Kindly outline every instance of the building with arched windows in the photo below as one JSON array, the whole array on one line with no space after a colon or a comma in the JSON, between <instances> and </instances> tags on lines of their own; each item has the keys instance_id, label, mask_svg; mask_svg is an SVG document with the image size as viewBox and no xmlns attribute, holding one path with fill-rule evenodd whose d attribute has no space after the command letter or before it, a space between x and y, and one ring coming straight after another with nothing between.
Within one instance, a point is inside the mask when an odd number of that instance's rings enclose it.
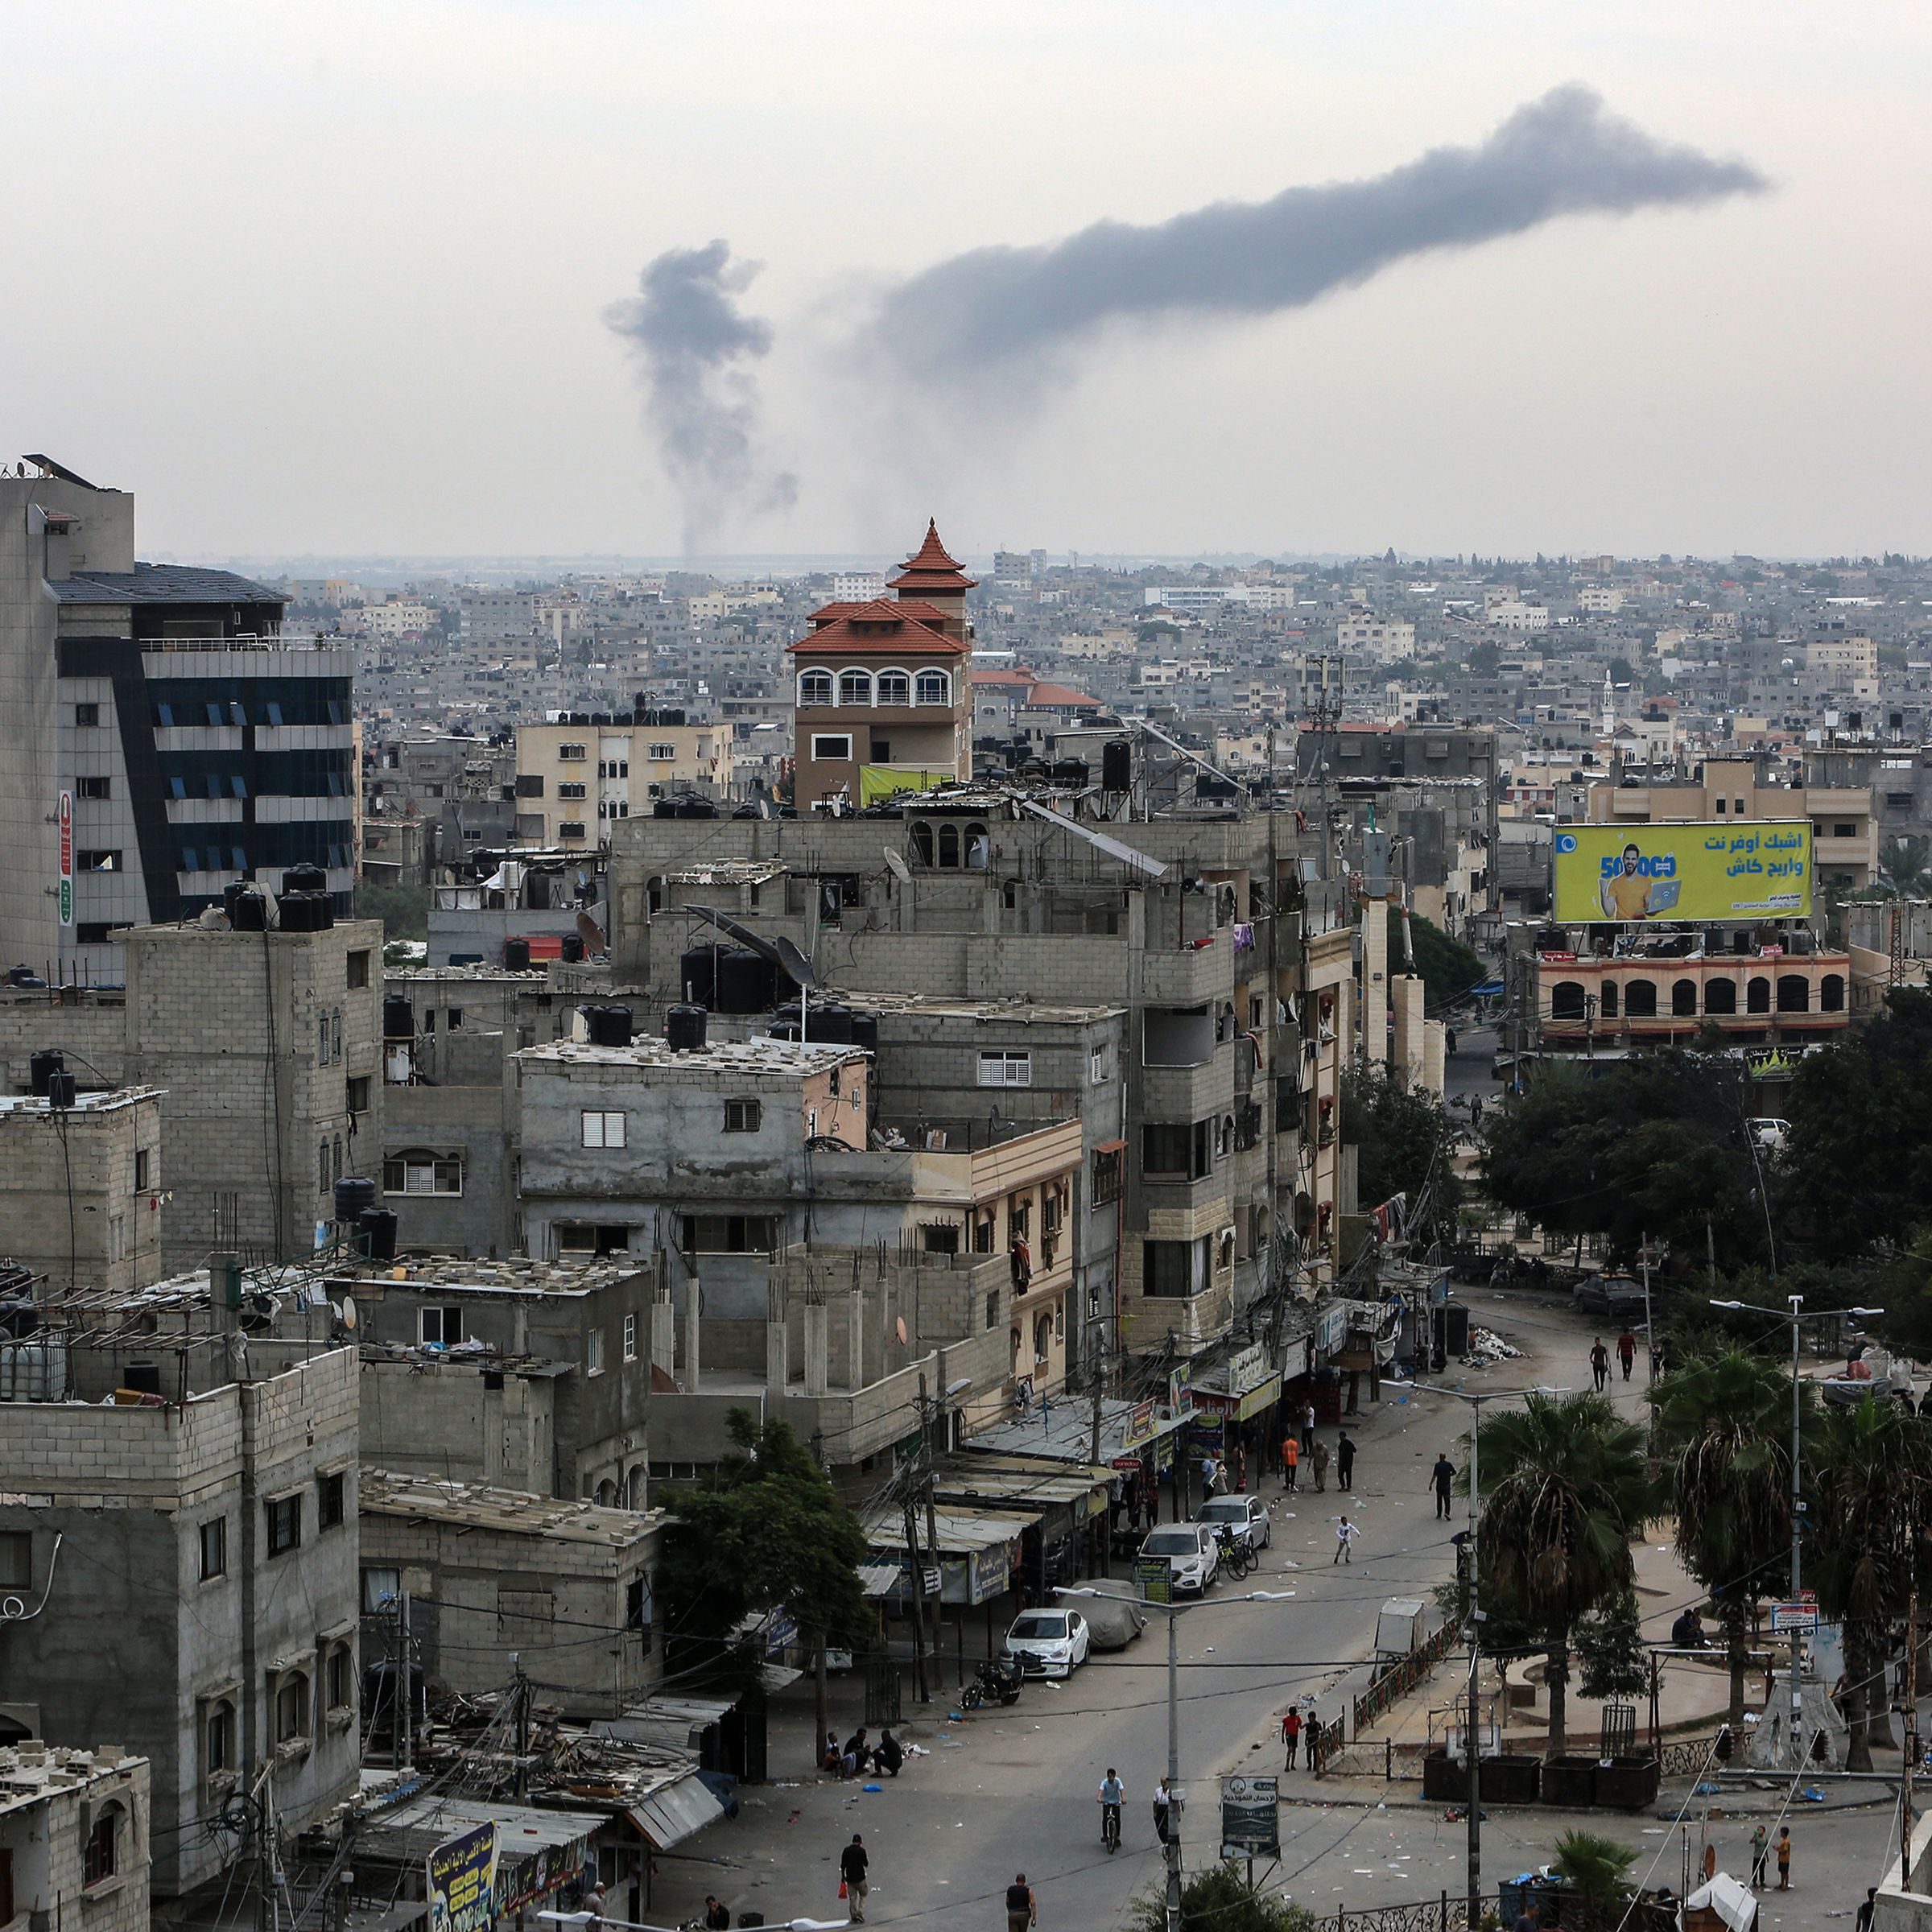
<instances>
[{"instance_id":1,"label":"building with arched windows","mask_svg":"<svg viewBox=\"0 0 1932 1932\"><path fill-rule=\"evenodd\" d=\"M890 583L894 598L827 605L811 615L811 634L790 647L795 676L795 804L803 811L840 796L857 805L869 797L971 775L971 628L965 614L966 593L974 587L930 525L923 545Z\"/></svg>"}]
</instances>

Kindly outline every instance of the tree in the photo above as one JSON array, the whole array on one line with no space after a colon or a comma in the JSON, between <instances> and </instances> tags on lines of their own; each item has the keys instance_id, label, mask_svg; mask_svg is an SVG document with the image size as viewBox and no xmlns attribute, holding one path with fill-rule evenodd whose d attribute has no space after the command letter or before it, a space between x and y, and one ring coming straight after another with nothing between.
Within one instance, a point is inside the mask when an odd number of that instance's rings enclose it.
<instances>
[{"instance_id":1,"label":"tree","mask_svg":"<svg viewBox=\"0 0 1932 1932\"><path fill-rule=\"evenodd\" d=\"M1574 1830L1563 1832L1555 1843L1555 1868L1583 1908L1583 1932L1620 1925L1633 1890L1628 1876L1638 1856L1637 1850L1603 1835Z\"/></svg>"},{"instance_id":2,"label":"tree","mask_svg":"<svg viewBox=\"0 0 1932 1932\"><path fill-rule=\"evenodd\" d=\"M1413 948L1412 969L1424 980L1426 1013L1436 1018L1468 997L1474 988L1494 976L1479 954L1465 943L1448 935L1427 919L1412 914L1407 921L1409 941ZM1404 921L1400 908L1389 908L1389 953L1392 962L1405 956Z\"/></svg>"},{"instance_id":3,"label":"tree","mask_svg":"<svg viewBox=\"0 0 1932 1932\"><path fill-rule=\"evenodd\" d=\"M1688 1570L1712 1595L1724 1624L1730 1670L1730 1724L1742 1733L1749 1637L1757 1604L1775 1587L1791 1545L1790 1388L1788 1370L1778 1363L1735 1347L1689 1360L1657 1385L1653 1397L1670 1462L1667 1476L1677 1515L1676 1546ZM1802 1386L1808 1406L1811 1386Z\"/></svg>"},{"instance_id":4,"label":"tree","mask_svg":"<svg viewBox=\"0 0 1932 1932\"><path fill-rule=\"evenodd\" d=\"M1571 1639L1579 1620L1610 1596L1629 1590L1634 1572L1629 1543L1651 1513L1640 1429L1620 1418L1608 1398L1588 1393L1563 1398L1531 1393L1523 1410L1498 1413L1481 1421L1478 1438L1484 1488L1479 1537L1485 1596L1492 1590L1516 1608L1546 1650L1550 1703L1550 1745L1554 1753L1564 1751Z\"/></svg>"},{"instance_id":5,"label":"tree","mask_svg":"<svg viewBox=\"0 0 1932 1932\"><path fill-rule=\"evenodd\" d=\"M1410 1230L1423 1243L1452 1237L1462 1195L1460 1181L1452 1166L1453 1132L1441 1100L1434 1093L1404 1088L1381 1066L1352 1066L1342 1076L1340 1137L1357 1146L1357 1200L1364 1208L1373 1208L1401 1194L1406 1197Z\"/></svg>"},{"instance_id":6,"label":"tree","mask_svg":"<svg viewBox=\"0 0 1932 1932\"><path fill-rule=\"evenodd\" d=\"M1650 1674L1635 1591L1626 1589L1579 1620L1575 1635L1575 1646L1579 1666L1579 1685L1584 1696L1600 1701L1622 1700L1639 1697L1649 1688Z\"/></svg>"},{"instance_id":7,"label":"tree","mask_svg":"<svg viewBox=\"0 0 1932 1932\"><path fill-rule=\"evenodd\" d=\"M359 919L378 919L383 923L386 941L426 939L430 894L428 887L407 884L388 886L365 881L356 884L353 897L353 917Z\"/></svg>"},{"instance_id":8,"label":"tree","mask_svg":"<svg viewBox=\"0 0 1932 1932\"><path fill-rule=\"evenodd\" d=\"M1224 1861L1202 1868L1185 1880L1180 1893L1180 1932L1316 1932L1317 1920L1308 1911L1278 1896L1250 1887L1230 1861ZM1127 1918L1129 1932L1165 1932L1166 1920L1164 1888L1146 1892L1136 1901Z\"/></svg>"},{"instance_id":9,"label":"tree","mask_svg":"<svg viewBox=\"0 0 1932 1932\"><path fill-rule=\"evenodd\" d=\"M1913 1588L1932 1585L1932 1565L1927 1563L1926 1532L1932 1513L1932 1427L1892 1401L1868 1397L1852 1407L1830 1411L1825 1419L1815 1484L1817 1502L1809 1514L1816 1543L1810 1570L1823 1613L1843 1624L1846 1689L1842 1703L1848 1728L1847 1769L1869 1772L1874 1730L1891 1743L1884 1682L1886 1637L1891 1626L1905 1614Z\"/></svg>"},{"instance_id":10,"label":"tree","mask_svg":"<svg viewBox=\"0 0 1932 1932\"><path fill-rule=\"evenodd\" d=\"M1466 660L1470 673L1479 678L1489 679L1497 676L1501 667L1501 654L1500 646L1492 639L1480 639L1468 648Z\"/></svg>"},{"instance_id":11,"label":"tree","mask_svg":"<svg viewBox=\"0 0 1932 1932\"><path fill-rule=\"evenodd\" d=\"M1918 835L1889 840L1878 856L1876 889L1882 897L1901 899L1922 898L1932 892L1932 841Z\"/></svg>"},{"instance_id":12,"label":"tree","mask_svg":"<svg viewBox=\"0 0 1932 1932\"><path fill-rule=\"evenodd\" d=\"M731 1635L748 1614L786 1608L796 1620L808 1650L819 1657L827 1645L855 1643L865 1628L865 1609L857 1572L869 1546L857 1520L837 1496L828 1477L782 1421L756 1422L748 1410L733 1408L727 1420L735 1451L720 1463L710 1486L680 1493L665 1532L656 1582L667 1612L667 1664L671 1672L749 1678L762 1666L762 1654L733 1642ZM827 1726L821 1671L816 1739L822 1742Z\"/></svg>"}]
</instances>

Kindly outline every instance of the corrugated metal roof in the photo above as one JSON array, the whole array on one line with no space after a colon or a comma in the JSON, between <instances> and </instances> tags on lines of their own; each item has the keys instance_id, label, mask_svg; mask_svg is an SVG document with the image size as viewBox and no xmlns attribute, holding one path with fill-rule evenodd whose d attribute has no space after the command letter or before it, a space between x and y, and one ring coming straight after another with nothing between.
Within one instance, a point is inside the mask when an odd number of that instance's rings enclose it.
<instances>
[{"instance_id":1,"label":"corrugated metal roof","mask_svg":"<svg viewBox=\"0 0 1932 1932\"><path fill-rule=\"evenodd\" d=\"M132 572L87 572L46 584L48 593L56 602L87 604L287 604L288 595L230 572L189 567L137 563Z\"/></svg>"}]
</instances>

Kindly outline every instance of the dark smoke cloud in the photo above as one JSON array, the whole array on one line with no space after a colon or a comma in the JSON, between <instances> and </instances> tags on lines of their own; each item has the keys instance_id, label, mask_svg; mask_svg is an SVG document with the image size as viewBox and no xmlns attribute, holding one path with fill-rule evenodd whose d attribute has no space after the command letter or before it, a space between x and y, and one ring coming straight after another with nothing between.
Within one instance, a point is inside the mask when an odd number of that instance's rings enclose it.
<instances>
[{"instance_id":1,"label":"dark smoke cloud","mask_svg":"<svg viewBox=\"0 0 1932 1932\"><path fill-rule=\"evenodd\" d=\"M773 332L764 320L741 312L737 300L758 271L758 264L733 260L727 242L719 238L700 248L670 250L653 259L641 273L638 295L611 305L604 319L638 355L647 392L646 412L669 473L683 495L686 555L702 551L730 516L746 511L788 508L796 497L797 480L788 473L766 471L758 446L760 398L752 365L770 352Z\"/></svg>"},{"instance_id":2,"label":"dark smoke cloud","mask_svg":"<svg viewBox=\"0 0 1932 1932\"><path fill-rule=\"evenodd\" d=\"M1521 107L1479 146L1439 148L1374 179L1290 188L1262 203L1213 204L1148 227L1103 221L1051 246L976 249L919 273L885 296L873 332L873 346L920 377L966 378L1038 365L1113 319L1258 315L1301 307L1418 252L1472 246L1567 215L1692 204L1766 189L1766 180L1752 167L1659 140L1607 111L1594 92L1570 85Z\"/></svg>"}]
</instances>

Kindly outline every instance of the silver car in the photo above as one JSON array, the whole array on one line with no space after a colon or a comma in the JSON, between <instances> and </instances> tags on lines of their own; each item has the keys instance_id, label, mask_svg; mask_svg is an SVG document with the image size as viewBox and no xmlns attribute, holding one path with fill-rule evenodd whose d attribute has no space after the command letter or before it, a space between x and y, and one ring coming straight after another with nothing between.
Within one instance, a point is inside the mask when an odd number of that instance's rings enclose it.
<instances>
[{"instance_id":1,"label":"silver car","mask_svg":"<svg viewBox=\"0 0 1932 1932\"><path fill-rule=\"evenodd\" d=\"M1217 1530L1225 1525L1252 1550L1258 1551L1271 1544L1272 1523L1266 1505L1259 1497L1242 1494L1219 1496L1200 1506L1195 1520Z\"/></svg>"}]
</instances>

